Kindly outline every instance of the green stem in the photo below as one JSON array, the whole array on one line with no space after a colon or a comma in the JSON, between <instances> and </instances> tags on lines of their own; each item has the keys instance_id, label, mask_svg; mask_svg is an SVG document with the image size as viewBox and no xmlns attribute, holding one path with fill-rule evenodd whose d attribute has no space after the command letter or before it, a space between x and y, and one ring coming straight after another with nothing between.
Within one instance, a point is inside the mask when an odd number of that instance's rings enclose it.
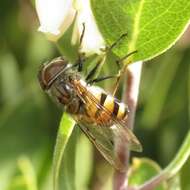
<instances>
[{"instance_id":1,"label":"green stem","mask_svg":"<svg viewBox=\"0 0 190 190\"><path fill-rule=\"evenodd\" d=\"M179 151L173 160L161 173L150 180L146 182L146 183L141 186L136 189L138 190L152 190L162 182L165 180L167 180L174 176L178 173L189 157L190 155L190 129Z\"/></svg>"},{"instance_id":2,"label":"green stem","mask_svg":"<svg viewBox=\"0 0 190 190\"><path fill-rule=\"evenodd\" d=\"M190 129L178 153L171 163L168 166L163 172L169 174L168 177L169 178L174 176L182 167L185 163L188 158L189 158L190 154Z\"/></svg>"},{"instance_id":3,"label":"green stem","mask_svg":"<svg viewBox=\"0 0 190 190\"><path fill-rule=\"evenodd\" d=\"M136 108L138 97L139 89L140 79L142 68L142 62L137 62L128 66L127 71L127 78L126 83L123 84L124 90L125 90L123 98L123 101L128 104L129 109L130 111L128 115L127 124L126 126L132 130L133 128L135 116ZM116 190L122 190L126 189L127 185L127 169L126 172L120 172L116 170L115 170L113 182L113 189ZM119 155L121 156L121 160L125 159L126 167L128 168L130 154L129 150L124 149L127 148L121 144L119 144L116 150ZM126 87L125 87L127 84L127 90Z\"/></svg>"}]
</instances>

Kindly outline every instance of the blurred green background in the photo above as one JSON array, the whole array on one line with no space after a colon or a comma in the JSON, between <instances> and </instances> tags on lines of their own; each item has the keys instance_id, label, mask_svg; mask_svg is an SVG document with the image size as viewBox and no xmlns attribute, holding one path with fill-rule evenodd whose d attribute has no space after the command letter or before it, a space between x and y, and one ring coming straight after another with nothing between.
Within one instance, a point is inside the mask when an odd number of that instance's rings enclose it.
<instances>
[{"instance_id":1,"label":"blurred green background","mask_svg":"<svg viewBox=\"0 0 190 190\"><path fill-rule=\"evenodd\" d=\"M0 189L3 190L27 189L31 190L42 189L46 190L51 189L51 169L53 150L56 138L56 134L62 112L52 102L40 88L37 78L37 74L40 64L59 55L55 45L48 41L43 34L37 32L38 24L38 20L33 6L29 0L18 0L13 2L9 0L1 0L0 4L0 113ZM190 126L189 119L190 105L189 101L190 93L190 29L179 41L177 44L164 54L144 64L141 81L139 100L135 125L135 133L143 144L144 150L142 154L134 154L135 156L144 157L148 157L158 162L161 167L165 167L170 161L176 153L182 142ZM77 135L79 146L77 156L77 163L81 163L78 167L79 170L88 163L90 169L84 173L88 176L81 176L78 173L78 183L88 183L91 189L96 189L104 186L104 179L106 175L102 178L100 171L109 171L110 167L88 141L86 137ZM87 182L83 182L82 177L86 178Z\"/></svg>"}]
</instances>

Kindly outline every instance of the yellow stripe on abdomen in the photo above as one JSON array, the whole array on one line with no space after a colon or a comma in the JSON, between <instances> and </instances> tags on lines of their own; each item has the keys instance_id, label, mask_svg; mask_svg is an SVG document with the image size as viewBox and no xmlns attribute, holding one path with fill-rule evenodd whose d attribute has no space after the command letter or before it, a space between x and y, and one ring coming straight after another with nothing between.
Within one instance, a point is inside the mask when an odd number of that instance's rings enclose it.
<instances>
[{"instance_id":1,"label":"yellow stripe on abdomen","mask_svg":"<svg viewBox=\"0 0 190 190\"><path fill-rule=\"evenodd\" d=\"M107 96L104 102L103 106L112 114L114 110L114 98L112 96L108 95L105 96Z\"/></svg>"},{"instance_id":2,"label":"yellow stripe on abdomen","mask_svg":"<svg viewBox=\"0 0 190 190\"><path fill-rule=\"evenodd\" d=\"M93 101L93 99L91 103L89 101L87 106L86 104L87 110L88 115L89 115L94 118L95 118L98 108L97 106ZM92 86L91 85L88 89L89 93L92 93L93 95L97 100L99 103L101 100L102 90L100 88Z\"/></svg>"},{"instance_id":3,"label":"yellow stripe on abdomen","mask_svg":"<svg viewBox=\"0 0 190 190\"><path fill-rule=\"evenodd\" d=\"M128 114L128 109L125 104L121 103L119 103L119 110L117 116L118 119L126 119Z\"/></svg>"}]
</instances>

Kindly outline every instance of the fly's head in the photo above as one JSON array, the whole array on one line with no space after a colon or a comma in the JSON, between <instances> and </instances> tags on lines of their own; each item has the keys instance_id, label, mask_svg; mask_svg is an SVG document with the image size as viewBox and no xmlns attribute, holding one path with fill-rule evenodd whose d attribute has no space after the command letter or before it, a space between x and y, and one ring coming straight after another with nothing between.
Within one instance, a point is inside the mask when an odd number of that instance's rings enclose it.
<instances>
[{"instance_id":1,"label":"fly's head","mask_svg":"<svg viewBox=\"0 0 190 190\"><path fill-rule=\"evenodd\" d=\"M49 62L49 63L42 65L39 71L38 76L39 82L42 89L47 92L50 97L57 103L63 107L64 107L71 103L76 97L77 96L75 88L75 82L76 80L80 80L80 74L76 71L75 67L62 57L58 57Z\"/></svg>"},{"instance_id":2,"label":"fly's head","mask_svg":"<svg viewBox=\"0 0 190 190\"><path fill-rule=\"evenodd\" d=\"M43 64L40 69L38 75L39 82L42 89L45 91L49 90L52 85L60 76L61 75L67 75L68 69L70 64L69 64L67 60L66 61L63 57L59 57L54 59L53 60L46 64Z\"/></svg>"}]
</instances>

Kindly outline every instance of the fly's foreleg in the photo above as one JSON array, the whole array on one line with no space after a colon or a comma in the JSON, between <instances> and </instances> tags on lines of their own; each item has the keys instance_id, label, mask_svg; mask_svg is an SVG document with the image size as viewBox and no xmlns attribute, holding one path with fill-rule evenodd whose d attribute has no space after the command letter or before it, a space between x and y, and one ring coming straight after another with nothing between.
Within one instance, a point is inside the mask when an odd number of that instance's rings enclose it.
<instances>
[{"instance_id":1,"label":"fly's foreleg","mask_svg":"<svg viewBox=\"0 0 190 190\"><path fill-rule=\"evenodd\" d=\"M82 24L83 27L82 32L80 36L79 43L79 48L78 59L76 64L78 68L78 70L80 73L83 69L83 64L85 61L85 53L81 53L80 51L82 43L84 38L85 30L85 23Z\"/></svg>"}]
</instances>

